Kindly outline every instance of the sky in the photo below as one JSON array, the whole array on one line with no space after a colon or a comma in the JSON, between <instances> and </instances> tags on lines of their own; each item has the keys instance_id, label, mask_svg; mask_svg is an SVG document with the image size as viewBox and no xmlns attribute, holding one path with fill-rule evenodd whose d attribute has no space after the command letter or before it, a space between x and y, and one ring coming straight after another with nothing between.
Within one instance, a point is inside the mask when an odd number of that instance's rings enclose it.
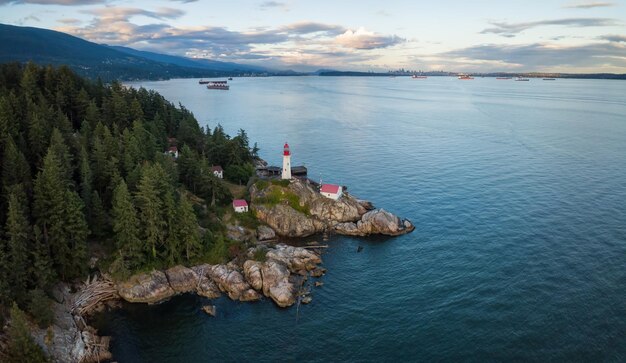
<instances>
[{"instance_id":1,"label":"sky","mask_svg":"<svg viewBox=\"0 0 626 363\"><path fill-rule=\"evenodd\" d=\"M382 71L404 68L413 70L466 72L529 71L587 73L626 73L626 0L432 0L428 1L414 0L361 1L347 0L160 0L150 1L82 0L0 0L0 23L58 30L98 43L124 46L167 54L259 65L280 69L304 71L323 69Z\"/></svg>"}]
</instances>

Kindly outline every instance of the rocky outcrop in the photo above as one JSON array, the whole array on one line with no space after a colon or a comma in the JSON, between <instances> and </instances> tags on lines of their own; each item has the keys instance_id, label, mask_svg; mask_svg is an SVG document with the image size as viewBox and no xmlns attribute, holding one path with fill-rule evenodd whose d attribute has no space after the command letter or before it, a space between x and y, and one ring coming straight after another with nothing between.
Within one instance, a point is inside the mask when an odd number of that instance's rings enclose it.
<instances>
[{"instance_id":1,"label":"rocky outcrop","mask_svg":"<svg viewBox=\"0 0 626 363\"><path fill-rule=\"evenodd\" d=\"M257 290L261 290L263 286L263 281L261 272L262 264L261 262L251 260L247 260L243 266L245 278L252 287Z\"/></svg>"},{"instance_id":2,"label":"rocky outcrop","mask_svg":"<svg viewBox=\"0 0 626 363\"><path fill-rule=\"evenodd\" d=\"M293 285L289 280L290 273L286 266L274 260L270 260L263 264L261 270L263 281L263 291L264 295L271 298L278 306L283 307L292 306L295 302L295 289Z\"/></svg>"},{"instance_id":3,"label":"rocky outcrop","mask_svg":"<svg viewBox=\"0 0 626 363\"><path fill-rule=\"evenodd\" d=\"M165 271L166 276L171 287L177 294L190 292L195 291L198 285L198 276L192 269L179 265L169 269Z\"/></svg>"},{"instance_id":4,"label":"rocky outcrop","mask_svg":"<svg viewBox=\"0 0 626 363\"><path fill-rule=\"evenodd\" d=\"M226 292L232 300L239 300L245 290L250 289L250 286L245 280L240 272L225 265L216 265L207 270L207 274L217 285L221 291Z\"/></svg>"},{"instance_id":5,"label":"rocky outcrop","mask_svg":"<svg viewBox=\"0 0 626 363\"><path fill-rule=\"evenodd\" d=\"M382 209L378 209L366 213L361 220L355 223L351 222L341 223L334 226L334 230L339 234L355 236L364 236L374 234L379 234L391 236L395 236L411 232L415 229L412 223L406 219L402 220L393 214Z\"/></svg>"},{"instance_id":6,"label":"rocky outcrop","mask_svg":"<svg viewBox=\"0 0 626 363\"><path fill-rule=\"evenodd\" d=\"M170 285L165 273L164 272L155 270L148 274L144 273L144 274L135 275L125 282L118 284L118 291L121 297L128 302L139 303L157 303L167 299L176 294L175 290Z\"/></svg>"},{"instance_id":7,"label":"rocky outcrop","mask_svg":"<svg viewBox=\"0 0 626 363\"><path fill-rule=\"evenodd\" d=\"M273 249L269 250L266 254L266 258L269 260L273 260L278 261L288 267L291 272L308 271L313 270L321 261L320 257L315 253L306 249L297 247L290 246L283 244L279 244Z\"/></svg>"},{"instance_id":8,"label":"rocky outcrop","mask_svg":"<svg viewBox=\"0 0 626 363\"><path fill-rule=\"evenodd\" d=\"M273 300L279 307L286 307L294 304L296 300L296 289L293 282L303 278L297 274L305 274L309 271L318 271L317 265L322 261L317 254L304 248L280 244L272 248L268 248L264 256L264 262L247 259L242 266L232 261L227 264L211 265L205 264L192 267L176 266L169 269L164 272L154 271L149 274L142 274L134 276L126 282L118 284L117 289L121 298L130 302L157 303L177 294L191 292L210 298L220 297L220 292L226 293L232 300L249 301L259 300L264 295ZM248 258L253 258L258 249L252 247L247 253Z\"/></svg>"},{"instance_id":9,"label":"rocky outcrop","mask_svg":"<svg viewBox=\"0 0 626 363\"><path fill-rule=\"evenodd\" d=\"M262 225L257 228L257 240L259 241L263 241L272 240L276 238L276 234L274 230L268 226Z\"/></svg>"},{"instance_id":10,"label":"rocky outcrop","mask_svg":"<svg viewBox=\"0 0 626 363\"><path fill-rule=\"evenodd\" d=\"M273 206L261 205L257 205L253 204L253 209L258 219L270 226L278 235L286 237L304 237L313 235L322 231L326 228L326 224L317 218L306 215L294 209L289 205L279 204Z\"/></svg>"},{"instance_id":11,"label":"rocky outcrop","mask_svg":"<svg viewBox=\"0 0 626 363\"><path fill-rule=\"evenodd\" d=\"M384 234L394 236L410 232L415 229L409 220L403 220L388 212L381 210L374 210L372 203L357 199L346 192L337 201L327 198L318 193L309 182L293 179L287 187L272 183L261 189L255 184L250 187L251 207L258 219L268 225L279 235L285 237L306 237L314 234L332 230L342 234L360 236L375 234ZM277 204L276 196L284 196Z\"/></svg>"}]
</instances>

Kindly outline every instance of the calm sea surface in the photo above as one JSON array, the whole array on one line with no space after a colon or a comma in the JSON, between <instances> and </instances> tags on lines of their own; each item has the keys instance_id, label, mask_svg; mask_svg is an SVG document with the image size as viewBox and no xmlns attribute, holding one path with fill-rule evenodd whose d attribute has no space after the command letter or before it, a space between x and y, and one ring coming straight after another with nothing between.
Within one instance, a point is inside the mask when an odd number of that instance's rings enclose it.
<instances>
[{"instance_id":1,"label":"calm sea surface","mask_svg":"<svg viewBox=\"0 0 626 363\"><path fill-rule=\"evenodd\" d=\"M432 77L422 81L405 78L357 78L285 77L233 79L230 91L207 90L195 80L133 83L156 91L190 109L203 126L221 123L230 134L243 127L261 148L261 157L279 166L284 141L291 143L293 164L306 164L312 178L347 185L352 193L413 221L418 228L411 234L395 238L332 238L323 260L328 272L322 279L324 286L314 289L312 304L281 310L270 301L241 303L222 298L216 301L218 317L210 318L199 309L209 301L195 296L182 296L157 306L132 305L105 315L98 321L102 333L113 335L112 353L119 362L304 361L326 362L333 361L626 361L626 81L569 80L517 82L478 78L472 81Z\"/></svg>"}]
</instances>

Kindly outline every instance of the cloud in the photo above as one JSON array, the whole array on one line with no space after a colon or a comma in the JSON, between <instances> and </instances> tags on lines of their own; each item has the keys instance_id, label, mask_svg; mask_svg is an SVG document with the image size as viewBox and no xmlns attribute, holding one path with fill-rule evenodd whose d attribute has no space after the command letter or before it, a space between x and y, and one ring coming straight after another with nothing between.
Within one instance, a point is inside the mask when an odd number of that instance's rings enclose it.
<instances>
[{"instance_id":1,"label":"cloud","mask_svg":"<svg viewBox=\"0 0 626 363\"><path fill-rule=\"evenodd\" d=\"M335 42L343 47L364 50L366 50L389 47L404 42L404 39L394 35L389 36L377 34L366 30L364 28L360 28L355 31L349 29L335 38Z\"/></svg>"},{"instance_id":2,"label":"cloud","mask_svg":"<svg viewBox=\"0 0 626 363\"><path fill-rule=\"evenodd\" d=\"M100 18L101 21L111 21L116 20L121 21L125 21L134 16L144 16L160 20L171 19L175 19L185 14L185 12L179 9L169 8L160 8L155 11L151 11L143 9L126 7L104 7L106 8L93 9L84 11L84 13L95 15Z\"/></svg>"},{"instance_id":3,"label":"cloud","mask_svg":"<svg viewBox=\"0 0 626 363\"><path fill-rule=\"evenodd\" d=\"M289 6L286 3L277 1L265 1L260 4L259 7L262 10L278 9L289 10Z\"/></svg>"},{"instance_id":4,"label":"cloud","mask_svg":"<svg viewBox=\"0 0 626 363\"><path fill-rule=\"evenodd\" d=\"M564 8L581 9L587 9L601 7L609 7L614 6L617 4L610 2L583 2L581 3L573 4L564 6Z\"/></svg>"},{"instance_id":5,"label":"cloud","mask_svg":"<svg viewBox=\"0 0 626 363\"><path fill-rule=\"evenodd\" d=\"M601 36L597 39L606 40L610 42L621 43L626 43L626 36L622 35L603 35L605 36Z\"/></svg>"},{"instance_id":6,"label":"cloud","mask_svg":"<svg viewBox=\"0 0 626 363\"><path fill-rule=\"evenodd\" d=\"M314 33L321 32L328 34L336 35L344 33L347 30L343 27L338 25L334 25L314 22L298 22L281 27L280 30L285 31L291 34L299 34L301 35Z\"/></svg>"},{"instance_id":7,"label":"cloud","mask_svg":"<svg viewBox=\"0 0 626 363\"><path fill-rule=\"evenodd\" d=\"M0 0L0 5L30 4L53 5L75 6L78 5L85 5L102 4L107 2L107 0Z\"/></svg>"},{"instance_id":8,"label":"cloud","mask_svg":"<svg viewBox=\"0 0 626 363\"><path fill-rule=\"evenodd\" d=\"M63 18L56 21L63 24L72 25L76 25L82 23L82 21L78 19L74 18Z\"/></svg>"},{"instance_id":9,"label":"cloud","mask_svg":"<svg viewBox=\"0 0 626 363\"><path fill-rule=\"evenodd\" d=\"M626 47L617 44L595 43L578 46L563 47L539 43L534 44L518 45L480 45L451 51L439 54L445 59L452 59L459 62L474 61L501 64L509 68L518 68L522 70L542 70L559 68L596 67L601 64L605 67L626 68Z\"/></svg>"},{"instance_id":10,"label":"cloud","mask_svg":"<svg viewBox=\"0 0 626 363\"><path fill-rule=\"evenodd\" d=\"M555 26L553 25L572 27L596 27L617 25L618 23L615 19L605 18L568 18L564 19L544 20L541 21L514 23L500 22L490 22L494 27L485 29L479 33L486 34L492 33L507 37L512 37L525 30L537 27L546 26Z\"/></svg>"}]
</instances>

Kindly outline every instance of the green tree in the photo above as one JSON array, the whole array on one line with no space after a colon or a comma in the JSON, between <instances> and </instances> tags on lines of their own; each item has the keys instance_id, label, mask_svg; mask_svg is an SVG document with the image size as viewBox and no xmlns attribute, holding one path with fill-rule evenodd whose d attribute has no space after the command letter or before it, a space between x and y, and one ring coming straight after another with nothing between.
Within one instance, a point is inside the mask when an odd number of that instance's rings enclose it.
<instances>
[{"instance_id":1,"label":"green tree","mask_svg":"<svg viewBox=\"0 0 626 363\"><path fill-rule=\"evenodd\" d=\"M183 194L181 196L176 216L176 232L181 245L185 253L186 260L189 261L200 253L202 245L197 218L192 205L187 196Z\"/></svg>"},{"instance_id":2,"label":"green tree","mask_svg":"<svg viewBox=\"0 0 626 363\"><path fill-rule=\"evenodd\" d=\"M42 329L48 327L54 323L54 314L52 310L51 301L42 289L34 289L29 292L29 301L27 309L28 312Z\"/></svg>"},{"instance_id":3,"label":"green tree","mask_svg":"<svg viewBox=\"0 0 626 363\"><path fill-rule=\"evenodd\" d=\"M63 233L66 242L71 253L64 259L63 264L62 276L75 277L85 272L87 256L87 246L86 241L89 231L87 223L83 213L84 207L82 201L76 192L66 190L65 197L64 213L65 217Z\"/></svg>"},{"instance_id":4,"label":"green tree","mask_svg":"<svg viewBox=\"0 0 626 363\"><path fill-rule=\"evenodd\" d=\"M8 338L7 357L7 363L20 363L27 362L32 363L47 362L48 360L43 351L35 342L30 334L26 314L18 308L17 304L13 304L10 313L10 318L11 322L7 334Z\"/></svg>"},{"instance_id":5,"label":"green tree","mask_svg":"<svg viewBox=\"0 0 626 363\"><path fill-rule=\"evenodd\" d=\"M143 261L143 254L144 250L142 241L140 238L141 229L140 228L140 223L137 217L137 212L133 204L132 199L125 182L121 181L116 188L113 195L113 230L115 234L117 248L123 252L123 254L133 267L140 265Z\"/></svg>"},{"instance_id":6,"label":"green tree","mask_svg":"<svg viewBox=\"0 0 626 363\"><path fill-rule=\"evenodd\" d=\"M34 226L33 230L34 242L34 247L32 253L32 258L33 262L32 267L32 279L35 286L43 290L48 290L57 278L53 269L53 265L49 248L43 239L42 233L38 226Z\"/></svg>"},{"instance_id":7,"label":"green tree","mask_svg":"<svg viewBox=\"0 0 626 363\"><path fill-rule=\"evenodd\" d=\"M2 165L2 184L5 189L16 184L21 184L26 192L30 193L32 187L31 170L24 154L20 152L12 138L9 137L5 145L3 162Z\"/></svg>"},{"instance_id":8,"label":"green tree","mask_svg":"<svg viewBox=\"0 0 626 363\"><path fill-rule=\"evenodd\" d=\"M6 225L6 233L8 240L9 254L8 252L9 262L8 277L11 285L10 286L14 296L18 302L23 302L25 297L29 275L28 271L29 263L29 255L31 248L30 238L31 234L31 227L27 217L25 194L18 188L14 188L9 195L8 209Z\"/></svg>"},{"instance_id":9,"label":"green tree","mask_svg":"<svg viewBox=\"0 0 626 363\"><path fill-rule=\"evenodd\" d=\"M140 220L143 222L144 230L143 236L146 242L147 252L153 259L157 260L157 249L164 244L166 223L162 216L163 202L159 196L158 183L158 173L154 172L154 167L150 165L145 166L138 186L138 190L135 196L137 207L138 205Z\"/></svg>"},{"instance_id":10,"label":"green tree","mask_svg":"<svg viewBox=\"0 0 626 363\"><path fill-rule=\"evenodd\" d=\"M91 217L90 224L92 227L92 232L94 236L98 238L102 238L106 236L108 231L109 223L108 217L98 192L94 190L91 197L91 211L90 215Z\"/></svg>"}]
</instances>

